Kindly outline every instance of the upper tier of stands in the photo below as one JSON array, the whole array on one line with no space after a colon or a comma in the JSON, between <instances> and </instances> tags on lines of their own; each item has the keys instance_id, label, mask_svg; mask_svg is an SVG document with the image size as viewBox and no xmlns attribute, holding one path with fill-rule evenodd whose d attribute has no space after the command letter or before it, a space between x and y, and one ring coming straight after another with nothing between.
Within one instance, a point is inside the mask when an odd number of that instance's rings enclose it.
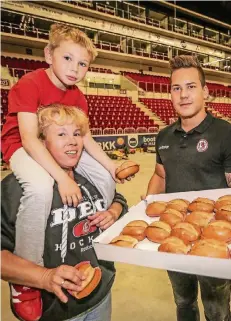
<instances>
[{"instance_id":1,"label":"upper tier of stands","mask_svg":"<svg viewBox=\"0 0 231 321\"><path fill-rule=\"evenodd\" d=\"M124 76L125 76L129 79L134 82L141 88L146 91L159 92L170 92L170 79L169 77L161 76L150 75L138 73L130 72L122 72ZM223 84L209 83L207 81L206 85L207 84L209 90L209 94L212 96L219 97L231 97L231 87L222 85Z\"/></svg>"}]
</instances>

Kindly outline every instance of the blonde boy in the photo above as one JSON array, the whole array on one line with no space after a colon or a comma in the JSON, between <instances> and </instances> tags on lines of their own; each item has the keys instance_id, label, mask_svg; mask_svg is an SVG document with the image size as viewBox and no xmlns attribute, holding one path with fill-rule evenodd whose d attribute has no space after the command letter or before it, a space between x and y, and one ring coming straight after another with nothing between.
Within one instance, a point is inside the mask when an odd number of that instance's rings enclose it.
<instances>
[{"instance_id":1,"label":"blonde boy","mask_svg":"<svg viewBox=\"0 0 231 321\"><path fill-rule=\"evenodd\" d=\"M64 204L76 207L81 200L82 196L78 185L58 164L38 138L38 122L37 111L40 105L47 106L53 103L59 103L80 108L87 114L88 110L86 101L82 93L75 84L83 79L91 63L95 58L97 54L96 50L90 39L82 31L70 26L56 24L51 26L49 42L44 51L46 61L49 65L49 69L39 69L27 74L19 80L17 84L12 87L9 94L9 100L8 113L2 133L2 149L5 161L9 162L12 170L24 190L17 216L16 228L15 253L24 258L43 266L43 252L46 223L50 211L53 194L54 179L57 183L60 195ZM84 152L78 165L78 172L87 178L100 191L107 207L111 204L115 190L115 166L93 139L89 130L83 138L84 148L88 152ZM36 234L36 243L33 242L35 232L34 227L41 232ZM25 291L22 286L21 292Z\"/></svg>"}]
</instances>

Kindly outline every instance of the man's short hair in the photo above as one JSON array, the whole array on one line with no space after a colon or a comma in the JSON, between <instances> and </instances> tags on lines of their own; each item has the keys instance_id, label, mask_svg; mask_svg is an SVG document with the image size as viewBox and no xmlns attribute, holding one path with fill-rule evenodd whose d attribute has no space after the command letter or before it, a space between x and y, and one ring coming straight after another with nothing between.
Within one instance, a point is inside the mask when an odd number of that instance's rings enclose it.
<instances>
[{"instance_id":1,"label":"man's short hair","mask_svg":"<svg viewBox=\"0 0 231 321\"><path fill-rule=\"evenodd\" d=\"M190 68L194 68L198 70L200 81L203 88L206 84L205 75L200 63L197 57L189 55L178 55L180 56L176 56L169 61L170 65L171 76L170 77L172 80L172 76L173 72L179 69L186 68L184 69Z\"/></svg>"},{"instance_id":2,"label":"man's short hair","mask_svg":"<svg viewBox=\"0 0 231 321\"><path fill-rule=\"evenodd\" d=\"M43 140L46 136L46 131L49 126L54 123L58 125L62 126L66 124L72 124L72 123L76 124L80 131L80 135L83 136L89 131L89 120L83 111L79 109L74 106L68 106L60 104L52 104L45 107L41 106L38 111L37 116L38 114L38 119L39 137Z\"/></svg>"},{"instance_id":3,"label":"man's short hair","mask_svg":"<svg viewBox=\"0 0 231 321\"><path fill-rule=\"evenodd\" d=\"M91 40L85 33L78 29L72 26L57 23L51 25L49 33L49 41L48 45L51 50L53 50L58 47L61 41L66 40L70 40L86 49L91 58L91 62L94 61L98 53L92 41Z\"/></svg>"}]
</instances>

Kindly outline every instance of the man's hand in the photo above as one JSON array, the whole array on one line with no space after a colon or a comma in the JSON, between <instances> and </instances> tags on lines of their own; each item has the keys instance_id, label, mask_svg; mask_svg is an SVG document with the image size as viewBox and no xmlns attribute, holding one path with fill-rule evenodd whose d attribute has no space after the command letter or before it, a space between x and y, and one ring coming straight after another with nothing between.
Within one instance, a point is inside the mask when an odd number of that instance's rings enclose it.
<instances>
[{"instance_id":1,"label":"man's hand","mask_svg":"<svg viewBox=\"0 0 231 321\"><path fill-rule=\"evenodd\" d=\"M63 288L67 290L76 291L78 292L82 290L82 281L86 278L82 272L78 271L75 267L66 265L62 265L58 267L53 269L46 269L46 270L42 277L42 288L49 292L51 292L55 294L62 302L67 303L68 299L68 298L61 289Z\"/></svg>"},{"instance_id":2,"label":"man's hand","mask_svg":"<svg viewBox=\"0 0 231 321\"><path fill-rule=\"evenodd\" d=\"M68 176L67 176L60 181L58 181L58 188L63 204L66 205L70 206L77 207L78 203L82 200L82 195L79 187L75 181L71 178Z\"/></svg>"},{"instance_id":3,"label":"man's hand","mask_svg":"<svg viewBox=\"0 0 231 321\"><path fill-rule=\"evenodd\" d=\"M88 216L88 218L91 222L90 221L90 226L94 226L95 225L103 230L104 230L111 226L118 218L120 214L115 210L113 209L108 209L108 210L100 212L98 212L93 215Z\"/></svg>"}]
</instances>

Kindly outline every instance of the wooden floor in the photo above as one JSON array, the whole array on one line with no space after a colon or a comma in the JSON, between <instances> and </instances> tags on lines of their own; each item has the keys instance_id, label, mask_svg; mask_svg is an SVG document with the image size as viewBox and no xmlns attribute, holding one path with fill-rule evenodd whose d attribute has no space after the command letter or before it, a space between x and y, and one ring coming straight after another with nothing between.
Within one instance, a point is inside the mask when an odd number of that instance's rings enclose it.
<instances>
[{"instance_id":1,"label":"wooden floor","mask_svg":"<svg viewBox=\"0 0 231 321\"><path fill-rule=\"evenodd\" d=\"M175 321L175 307L170 282L165 271L125 264L116 263L117 272L116 279L112 290L113 300L113 306L112 321ZM122 185L117 185L117 190L123 194L127 199L130 206L137 204L140 200L140 195L145 194L148 182L153 172L155 164L155 154L143 153L137 153L134 155L130 155L130 159L135 161L141 164L140 171L133 180ZM10 310L9 303L9 295L8 284L2 280L2 293L1 300L2 314L1 321L16 321ZM199 299L199 303L201 314L201 321L205 321L201 302Z\"/></svg>"}]
</instances>

